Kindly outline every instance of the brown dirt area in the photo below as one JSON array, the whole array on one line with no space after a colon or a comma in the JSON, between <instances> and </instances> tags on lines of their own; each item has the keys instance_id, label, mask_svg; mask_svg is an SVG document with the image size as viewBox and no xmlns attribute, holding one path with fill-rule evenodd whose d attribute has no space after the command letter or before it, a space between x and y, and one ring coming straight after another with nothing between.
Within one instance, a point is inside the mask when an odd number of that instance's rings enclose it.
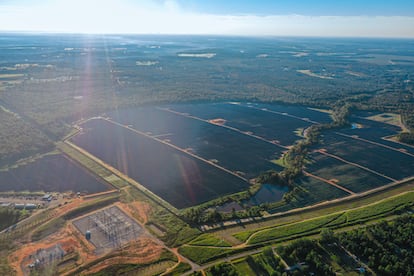
<instances>
[{"instance_id":1,"label":"brown dirt area","mask_svg":"<svg viewBox=\"0 0 414 276\"><path fill-rule=\"evenodd\" d=\"M39 249L45 249L55 245L59 243L66 252L75 252L79 253L80 258L80 262L86 262L94 259L93 246L85 242L82 244L79 239L81 235L79 233L70 223L55 234L52 235L41 241L33 243L26 244L11 254L8 258L11 267L16 271L16 275L24 275L20 265L26 266L29 262L28 257Z\"/></svg>"},{"instance_id":2,"label":"brown dirt area","mask_svg":"<svg viewBox=\"0 0 414 276\"><path fill-rule=\"evenodd\" d=\"M24 244L17 250L12 253L8 258L11 267L16 271L16 276L25 275L21 268L28 265L31 261L28 257L40 249L46 249L59 243L66 253L75 252L79 253L79 260L76 262L78 267L103 256L98 256L94 254L95 247L85 239L85 238L71 223L67 223L62 229L40 241L31 243ZM99 264L94 266L88 270L88 273L96 272L110 265L118 263L147 263L156 260L160 255L164 247L145 234L135 241L123 247L122 252L126 255L108 259ZM130 216L138 220L142 225L148 222L148 215L151 211L151 206L145 202L134 202L129 204L119 203L114 204L124 211ZM87 200L80 198L68 200L68 203L57 208L54 211L53 217L61 216Z\"/></svg>"},{"instance_id":3,"label":"brown dirt area","mask_svg":"<svg viewBox=\"0 0 414 276\"><path fill-rule=\"evenodd\" d=\"M220 125L224 125L226 122L226 120L221 118L217 118L215 119L209 120L210 123Z\"/></svg>"},{"instance_id":4,"label":"brown dirt area","mask_svg":"<svg viewBox=\"0 0 414 276\"><path fill-rule=\"evenodd\" d=\"M151 238L142 237L122 249L126 256L119 256L107 259L103 261L98 264L93 266L89 269L84 271L85 274L95 273L107 267L115 264L128 263L140 264L149 263L159 258L163 250L163 247L155 242Z\"/></svg>"},{"instance_id":5,"label":"brown dirt area","mask_svg":"<svg viewBox=\"0 0 414 276\"><path fill-rule=\"evenodd\" d=\"M118 208L119 207L132 217L138 220L140 223L145 224L148 222L148 217L152 211L151 207L148 203L144 202L131 202L133 203L125 204L117 204Z\"/></svg>"}]
</instances>

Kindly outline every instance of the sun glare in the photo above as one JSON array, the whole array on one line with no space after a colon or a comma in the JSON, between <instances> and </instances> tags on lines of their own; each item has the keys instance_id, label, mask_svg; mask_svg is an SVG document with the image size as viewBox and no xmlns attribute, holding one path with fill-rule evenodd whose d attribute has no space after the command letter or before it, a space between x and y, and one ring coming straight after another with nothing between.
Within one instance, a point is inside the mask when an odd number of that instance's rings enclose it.
<instances>
[{"instance_id":1,"label":"sun glare","mask_svg":"<svg viewBox=\"0 0 414 276\"><path fill-rule=\"evenodd\" d=\"M0 29L8 31L31 31L77 33L124 33L147 34L207 34L244 35L317 36L413 37L412 27L414 23L414 17L404 16L316 16L289 14L260 15L256 14L214 14L192 10L190 5L180 5L175 0L142 0L138 1L124 0L90 0L86 1L78 0L49 0L28 5L0 5Z\"/></svg>"},{"instance_id":2,"label":"sun glare","mask_svg":"<svg viewBox=\"0 0 414 276\"><path fill-rule=\"evenodd\" d=\"M105 0L104 1L94 0L87 1L77 0L70 1L66 0L60 0L58 1L54 1L41 9L39 16L46 19L43 23L47 24L48 21L54 24L56 29L61 29L68 32L101 33L104 32L113 32L121 27L135 25L135 23L147 13L142 11L147 8L140 9L125 1Z\"/></svg>"}]
</instances>

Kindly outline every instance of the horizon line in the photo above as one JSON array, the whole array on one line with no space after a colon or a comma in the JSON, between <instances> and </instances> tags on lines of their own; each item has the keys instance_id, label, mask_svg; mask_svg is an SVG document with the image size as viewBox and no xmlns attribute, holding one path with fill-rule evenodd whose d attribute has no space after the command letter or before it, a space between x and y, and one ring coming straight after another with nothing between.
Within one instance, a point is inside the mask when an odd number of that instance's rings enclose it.
<instances>
[{"instance_id":1,"label":"horizon line","mask_svg":"<svg viewBox=\"0 0 414 276\"><path fill-rule=\"evenodd\" d=\"M259 35L245 34L247 35L239 34L205 33L190 33L186 34L180 33L156 33L122 32L114 32L110 33L98 32L81 32L59 31L21 30L0 30L0 34L10 34L33 35L70 35L89 36L87 35L102 36L128 35L157 36L193 36L206 37L210 36L221 37L229 37L252 38L309 38L332 39L385 39L410 40L414 40L414 36L359 36L345 35L341 36L319 35L277 35L265 34Z\"/></svg>"}]
</instances>

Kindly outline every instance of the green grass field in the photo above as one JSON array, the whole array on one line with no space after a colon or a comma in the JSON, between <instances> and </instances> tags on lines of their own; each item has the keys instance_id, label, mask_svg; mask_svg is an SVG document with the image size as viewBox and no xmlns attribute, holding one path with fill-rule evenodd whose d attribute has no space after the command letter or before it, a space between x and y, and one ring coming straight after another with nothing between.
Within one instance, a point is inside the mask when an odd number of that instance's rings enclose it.
<instances>
[{"instance_id":1,"label":"green grass field","mask_svg":"<svg viewBox=\"0 0 414 276\"><path fill-rule=\"evenodd\" d=\"M317 218L290 224L277 226L268 228L245 231L234 234L233 236L243 242L247 242L249 244L257 244L269 241L278 241L300 237L319 233L320 229L324 227L337 228L352 225L356 223L364 222L393 214L404 209L414 205L414 192L408 192L401 195L396 196L368 206L362 207L344 212L338 212L334 214L318 217Z\"/></svg>"},{"instance_id":2,"label":"green grass field","mask_svg":"<svg viewBox=\"0 0 414 276\"><path fill-rule=\"evenodd\" d=\"M395 186L383 191L361 197L357 197L325 206L321 206L317 208L295 212L294 214L282 216L278 216L254 222L218 230L214 232L216 235L229 241L233 244L237 244L241 243L239 240L234 238L235 234L239 235L240 239L244 241L253 233L266 228L279 226L284 224L293 223L304 220L327 215L347 210L365 206L369 204L377 203L385 198L391 198L403 193L413 191L414 189L414 181L409 181L398 186ZM249 233L242 234L242 232L251 232ZM242 236L246 234L246 238Z\"/></svg>"},{"instance_id":3,"label":"green grass field","mask_svg":"<svg viewBox=\"0 0 414 276\"><path fill-rule=\"evenodd\" d=\"M210 247L194 246L185 245L179 248L179 253L183 255L193 261L199 264L203 264L217 259L229 255L231 255L238 252L239 250L232 249L228 248L214 248Z\"/></svg>"},{"instance_id":4,"label":"green grass field","mask_svg":"<svg viewBox=\"0 0 414 276\"><path fill-rule=\"evenodd\" d=\"M274 228L267 229L252 235L247 242L249 244L254 244L261 243L274 240L278 240L294 238L299 236L317 233L321 230L320 229L330 222L336 219L340 215L336 214L302 222L297 223L278 227Z\"/></svg>"},{"instance_id":5,"label":"green grass field","mask_svg":"<svg viewBox=\"0 0 414 276\"><path fill-rule=\"evenodd\" d=\"M32 235L32 241L38 241L56 232L65 225L66 221L62 218L56 218L43 225L34 231Z\"/></svg>"},{"instance_id":6,"label":"green grass field","mask_svg":"<svg viewBox=\"0 0 414 276\"><path fill-rule=\"evenodd\" d=\"M201 235L189 243L191 245L209 246L226 247L231 247L231 245L227 242L223 240L212 234L207 233Z\"/></svg>"},{"instance_id":7,"label":"green grass field","mask_svg":"<svg viewBox=\"0 0 414 276\"><path fill-rule=\"evenodd\" d=\"M173 270L166 274L166 276L178 276L187 271L191 269L191 265L190 265L187 263L180 262Z\"/></svg>"},{"instance_id":8,"label":"green grass field","mask_svg":"<svg viewBox=\"0 0 414 276\"><path fill-rule=\"evenodd\" d=\"M101 177L116 188L120 189L127 186L128 184L126 181L120 178L115 175L110 171L104 167L88 157L63 142L57 143L58 149L67 155L71 158L76 161L89 170L93 173Z\"/></svg>"}]
</instances>

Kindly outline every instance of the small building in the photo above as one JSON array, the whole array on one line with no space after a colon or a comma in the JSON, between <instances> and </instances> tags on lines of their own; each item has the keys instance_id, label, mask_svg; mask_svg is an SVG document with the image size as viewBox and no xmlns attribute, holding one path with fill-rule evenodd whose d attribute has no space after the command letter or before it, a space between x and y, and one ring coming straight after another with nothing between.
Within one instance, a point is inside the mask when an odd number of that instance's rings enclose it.
<instances>
[{"instance_id":1,"label":"small building","mask_svg":"<svg viewBox=\"0 0 414 276\"><path fill-rule=\"evenodd\" d=\"M25 204L21 203L17 203L15 204L14 205L15 209L21 210L25 209Z\"/></svg>"},{"instance_id":2,"label":"small building","mask_svg":"<svg viewBox=\"0 0 414 276\"><path fill-rule=\"evenodd\" d=\"M25 209L28 210L32 210L37 208L37 205L32 203L28 203L25 205Z\"/></svg>"},{"instance_id":3,"label":"small building","mask_svg":"<svg viewBox=\"0 0 414 276\"><path fill-rule=\"evenodd\" d=\"M360 274L365 274L366 273L366 269L364 267L360 267L356 269Z\"/></svg>"},{"instance_id":4,"label":"small building","mask_svg":"<svg viewBox=\"0 0 414 276\"><path fill-rule=\"evenodd\" d=\"M52 199L52 195L50 194L46 194L42 197L42 201L51 201Z\"/></svg>"}]
</instances>

